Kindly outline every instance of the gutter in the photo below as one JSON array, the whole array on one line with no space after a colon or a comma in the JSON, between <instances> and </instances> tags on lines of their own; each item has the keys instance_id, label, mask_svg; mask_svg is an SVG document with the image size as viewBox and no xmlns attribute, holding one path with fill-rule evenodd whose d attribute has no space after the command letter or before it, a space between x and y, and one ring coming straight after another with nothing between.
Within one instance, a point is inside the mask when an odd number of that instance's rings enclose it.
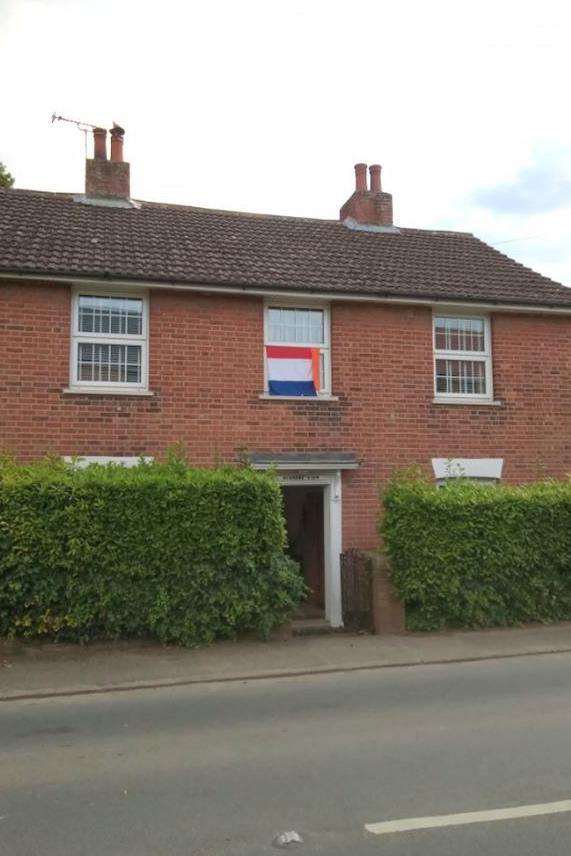
<instances>
[{"instance_id":1,"label":"gutter","mask_svg":"<svg viewBox=\"0 0 571 856\"><path fill-rule=\"evenodd\" d=\"M509 312L543 314L571 315L571 306L562 306L555 304L546 304L504 303L497 301L460 300L449 297L416 297L358 294L347 292L330 292L313 289L291 290L235 285L193 284L183 284L176 282L163 282L140 280L115 279L111 277L92 278L77 276L54 275L48 272L44 274L0 272L0 279L35 281L48 281L72 285L85 285L99 288L103 285L116 289L144 289L192 292L206 294L224 294L252 296L263 298L319 300L330 302L352 302L432 307L477 308L482 311Z\"/></svg>"}]
</instances>

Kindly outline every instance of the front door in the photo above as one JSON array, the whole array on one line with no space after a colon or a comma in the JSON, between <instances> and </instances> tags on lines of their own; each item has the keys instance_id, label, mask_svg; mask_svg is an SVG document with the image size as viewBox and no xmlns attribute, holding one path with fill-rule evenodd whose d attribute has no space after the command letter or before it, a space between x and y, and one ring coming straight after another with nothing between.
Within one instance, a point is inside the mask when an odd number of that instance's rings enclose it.
<instances>
[{"instance_id":1,"label":"front door","mask_svg":"<svg viewBox=\"0 0 571 856\"><path fill-rule=\"evenodd\" d=\"M324 547L324 487L313 486L284 486L284 509L288 540L288 551L292 558L300 564L302 574L309 591L302 608L303 615L307 617L323 617L325 612Z\"/></svg>"}]
</instances>

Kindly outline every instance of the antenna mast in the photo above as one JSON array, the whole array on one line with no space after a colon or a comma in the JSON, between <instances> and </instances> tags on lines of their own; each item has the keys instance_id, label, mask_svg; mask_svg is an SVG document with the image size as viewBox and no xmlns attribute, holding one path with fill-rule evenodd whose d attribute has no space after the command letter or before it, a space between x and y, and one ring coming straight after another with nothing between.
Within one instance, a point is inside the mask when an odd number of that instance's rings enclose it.
<instances>
[{"instance_id":1,"label":"antenna mast","mask_svg":"<svg viewBox=\"0 0 571 856\"><path fill-rule=\"evenodd\" d=\"M51 123L58 121L66 122L75 125L84 135L85 156L87 159L87 134L89 130L98 127L97 125L64 117L55 113L53 113L51 117Z\"/></svg>"}]
</instances>

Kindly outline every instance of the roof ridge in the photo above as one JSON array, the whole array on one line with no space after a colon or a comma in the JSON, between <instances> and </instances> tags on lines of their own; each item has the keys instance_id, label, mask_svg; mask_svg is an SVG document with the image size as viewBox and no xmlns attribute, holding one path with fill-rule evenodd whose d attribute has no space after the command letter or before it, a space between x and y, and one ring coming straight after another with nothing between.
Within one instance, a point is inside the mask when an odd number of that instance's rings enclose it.
<instances>
[{"instance_id":1,"label":"roof ridge","mask_svg":"<svg viewBox=\"0 0 571 856\"><path fill-rule=\"evenodd\" d=\"M228 215L233 215L243 217L250 217L256 219L271 219L292 221L311 222L334 224L340 223L339 219L311 217L305 217L298 215L290 215L259 212L245 211L233 209L222 209L199 206L187 205L180 203L168 203L140 200L135 200L144 206L150 206L160 208L175 208L189 210L199 213L204 213Z\"/></svg>"},{"instance_id":2,"label":"roof ridge","mask_svg":"<svg viewBox=\"0 0 571 856\"><path fill-rule=\"evenodd\" d=\"M458 236L475 238L476 236L472 232L460 230L439 229L412 227L407 227L399 226L398 229L401 234L411 233L424 235L428 234L450 236Z\"/></svg>"},{"instance_id":3,"label":"roof ridge","mask_svg":"<svg viewBox=\"0 0 571 856\"><path fill-rule=\"evenodd\" d=\"M72 200L78 193L57 191L41 190L30 188L10 187L12 188L0 187L0 194L13 195L17 195L21 194L42 196L68 198Z\"/></svg>"}]
</instances>

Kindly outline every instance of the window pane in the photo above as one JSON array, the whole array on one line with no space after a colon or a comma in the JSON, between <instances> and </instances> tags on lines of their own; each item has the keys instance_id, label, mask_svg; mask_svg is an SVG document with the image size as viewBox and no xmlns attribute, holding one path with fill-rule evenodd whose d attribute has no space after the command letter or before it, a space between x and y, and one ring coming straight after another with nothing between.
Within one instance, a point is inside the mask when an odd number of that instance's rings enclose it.
<instances>
[{"instance_id":1,"label":"window pane","mask_svg":"<svg viewBox=\"0 0 571 856\"><path fill-rule=\"evenodd\" d=\"M285 342L295 344L324 344L324 311L316 309L295 309L271 307L268 311L269 340L273 342Z\"/></svg>"},{"instance_id":2,"label":"window pane","mask_svg":"<svg viewBox=\"0 0 571 856\"><path fill-rule=\"evenodd\" d=\"M438 317L434 319L435 331L435 346L437 350L485 352L485 324L484 319L465 319Z\"/></svg>"},{"instance_id":3,"label":"window pane","mask_svg":"<svg viewBox=\"0 0 571 856\"><path fill-rule=\"evenodd\" d=\"M112 383L141 383L142 374L141 370L142 358L142 349L140 345L129 346L92 343L78 343L78 381Z\"/></svg>"},{"instance_id":4,"label":"window pane","mask_svg":"<svg viewBox=\"0 0 571 856\"><path fill-rule=\"evenodd\" d=\"M110 335L142 335L143 307L143 300L134 298L125 298L107 297L80 295L79 300L79 309L78 328L81 333L98 333Z\"/></svg>"},{"instance_id":5,"label":"window pane","mask_svg":"<svg viewBox=\"0 0 571 856\"><path fill-rule=\"evenodd\" d=\"M486 395L485 362L468 360L438 360L436 362L436 392L443 394Z\"/></svg>"}]
</instances>

